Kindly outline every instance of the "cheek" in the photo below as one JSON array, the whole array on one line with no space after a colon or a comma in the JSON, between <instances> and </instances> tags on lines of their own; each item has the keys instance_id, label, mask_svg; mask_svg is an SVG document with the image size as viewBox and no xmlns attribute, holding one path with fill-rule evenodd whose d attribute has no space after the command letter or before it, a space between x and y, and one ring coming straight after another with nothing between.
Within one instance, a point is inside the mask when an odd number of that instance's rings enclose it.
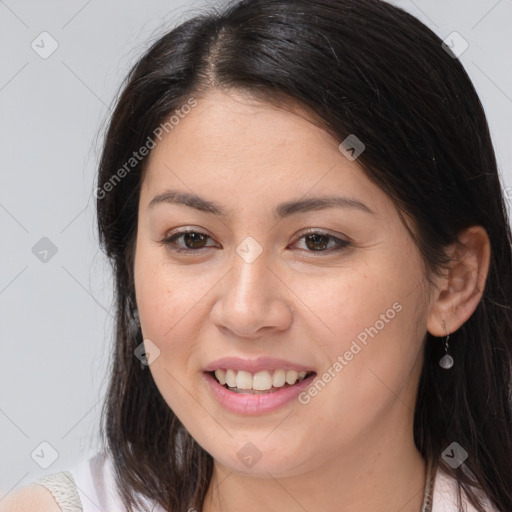
<instances>
[{"instance_id":1,"label":"cheek","mask_svg":"<svg viewBox=\"0 0 512 512\"><path fill-rule=\"evenodd\" d=\"M159 354L149 367L154 381L164 400L183 423L190 424L202 411L194 409L196 402L189 397L195 394L196 379L192 375L198 370L191 367L191 355L198 349L194 341L200 339L197 330L199 326L198 317L202 304L199 300L205 293L199 279L190 281L190 277L184 275L176 265L172 266L162 260L156 249L144 251L142 247L135 262L135 281L136 297L144 340L148 339L158 347Z\"/></svg>"},{"instance_id":2,"label":"cheek","mask_svg":"<svg viewBox=\"0 0 512 512\"><path fill-rule=\"evenodd\" d=\"M388 404L404 392L404 402L409 403L412 399L410 384L415 380L426 323L425 282L420 263L391 253L388 258L375 259L373 264L365 265L364 272L344 269L337 278L319 289L304 292L313 302L308 304L326 326L328 335L316 337L326 360L324 371L318 378L322 383L317 384L318 391L312 390L319 409L329 409L335 402L355 429Z\"/></svg>"},{"instance_id":3,"label":"cheek","mask_svg":"<svg viewBox=\"0 0 512 512\"><path fill-rule=\"evenodd\" d=\"M318 319L317 325L325 327L327 336L323 338L330 351L348 350L352 341L358 339L362 344L375 336L384 339L401 337L397 335L415 324L412 320L408 326L408 320L420 312L421 288L422 276L418 269L405 262L393 262L392 257L383 257L359 268L341 268L338 274L334 274L328 279L313 283L301 276L294 285L294 289Z\"/></svg>"},{"instance_id":4,"label":"cheek","mask_svg":"<svg viewBox=\"0 0 512 512\"><path fill-rule=\"evenodd\" d=\"M144 340L148 339L158 347L159 355L149 367L157 385L168 403L171 396L175 399L181 396L179 383L184 381L187 375L190 356L195 350L194 341L200 338L196 332L199 323L197 319L202 305L200 298L206 293L203 289L206 285L197 279L191 281L189 275L185 275L176 265L172 266L162 257L163 250L146 247L142 244L138 249L134 267L136 297Z\"/></svg>"},{"instance_id":5,"label":"cheek","mask_svg":"<svg viewBox=\"0 0 512 512\"><path fill-rule=\"evenodd\" d=\"M198 273L205 275L199 270L192 272L190 267L172 264L165 254L165 250L159 247L150 247L142 243L139 247L136 256L134 269L136 297L144 335L162 343L168 338L179 340L179 332L189 325L201 307L200 300L212 286L207 279L197 277Z\"/></svg>"}]
</instances>

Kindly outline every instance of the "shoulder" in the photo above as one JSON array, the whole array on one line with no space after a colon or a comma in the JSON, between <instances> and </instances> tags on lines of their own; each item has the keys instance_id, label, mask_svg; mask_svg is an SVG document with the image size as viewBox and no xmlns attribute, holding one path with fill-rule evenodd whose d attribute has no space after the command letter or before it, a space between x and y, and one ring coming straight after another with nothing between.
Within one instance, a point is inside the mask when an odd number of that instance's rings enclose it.
<instances>
[{"instance_id":1,"label":"shoulder","mask_svg":"<svg viewBox=\"0 0 512 512\"><path fill-rule=\"evenodd\" d=\"M32 482L28 485L7 496L0 505L0 512L40 512L83 512L83 508L72 474L68 471L57 472L40 478Z\"/></svg>"},{"instance_id":2,"label":"shoulder","mask_svg":"<svg viewBox=\"0 0 512 512\"><path fill-rule=\"evenodd\" d=\"M465 492L461 491L462 503L462 508L461 510L458 497L459 485L456 479L452 477L441 468L438 468L435 481L433 503L432 512L460 512L462 509L465 512L476 512L476 509L471 505ZM487 512L499 512L490 503L488 499L480 489L473 488L474 493L481 499Z\"/></svg>"},{"instance_id":3,"label":"shoulder","mask_svg":"<svg viewBox=\"0 0 512 512\"><path fill-rule=\"evenodd\" d=\"M35 484L31 484L8 494L5 498L0 501L0 512L61 512L61 509L48 489L41 485Z\"/></svg>"}]
</instances>

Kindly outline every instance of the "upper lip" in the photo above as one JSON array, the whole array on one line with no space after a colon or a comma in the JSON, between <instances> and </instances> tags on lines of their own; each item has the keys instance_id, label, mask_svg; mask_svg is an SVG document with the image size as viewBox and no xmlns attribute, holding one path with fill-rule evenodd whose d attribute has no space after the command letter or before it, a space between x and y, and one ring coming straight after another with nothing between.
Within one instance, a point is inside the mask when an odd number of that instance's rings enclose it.
<instances>
[{"instance_id":1,"label":"upper lip","mask_svg":"<svg viewBox=\"0 0 512 512\"><path fill-rule=\"evenodd\" d=\"M205 372L214 371L218 369L223 369L244 370L253 373L265 370L274 370L278 369L302 371L314 371L310 367L283 359L266 357L259 357L255 359L245 359L237 357L225 357L216 360L207 365L204 369Z\"/></svg>"}]
</instances>

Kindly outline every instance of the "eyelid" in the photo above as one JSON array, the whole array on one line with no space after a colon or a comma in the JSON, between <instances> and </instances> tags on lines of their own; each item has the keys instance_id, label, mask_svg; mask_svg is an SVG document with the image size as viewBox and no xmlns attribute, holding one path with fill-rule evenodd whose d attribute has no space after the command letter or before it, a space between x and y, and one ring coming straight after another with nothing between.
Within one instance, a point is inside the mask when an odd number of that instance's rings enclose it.
<instances>
[{"instance_id":1,"label":"eyelid","mask_svg":"<svg viewBox=\"0 0 512 512\"><path fill-rule=\"evenodd\" d=\"M344 249L350 245L352 245L352 240L344 235L337 236L332 234L327 230L320 228L309 228L304 231L299 231L294 237L297 239L292 243L295 244L307 235L316 234L323 236L335 241L338 247L316 251L301 249L299 250L313 255L316 253L326 255ZM198 254L207 249L213 248L211 246L206 246L198 249L176 248L170 247L172 242L183 235L190 233L201 234L212 240L214 239L206 232L200 228L190 226L182 229L178 228L166 234L164 238L158 242L161 245L165 246L173 252L185 254L197 253Z\"/></svg>"},{"instance_id":2,"label":"eyelid","mask_svg":"<svg viewBox=\"0 0 512 512\"><path fill-rule=\"evenodd\" d=\"M337 239L341 241L352 242L352 240L347 236L341 233L334 234L329 230L322 228L307 228L306 230L302 230L298 232L295 236L300 235L300 237L310 234L319 234Z\"/></svg>"},{"instance_id":3,"label":"eyelid","mask_svg":"<svg viewBox=\"0 0 512 512\"><path fill-rule=\"evenodd\" d=\"M213 238L206 232L201 229L192 227L181 228L183 229L178 228L168 233L164 237L164 238L158 241L159 244L165 246L170 246L173 239L177 239L181 236L190 233L200 234L205 236L213 240ZM204 248L198 249L184 249L180 248L175 250L177 252L195 252L197 253L206 248L212 248L209 246Z\"/></svg>"},{"instance_id":4,"label":"eyelid","mask_svg":"<svg viewBox=\"0 0 512 512\"><path fill-rule=\"evenodd\" d=\"M299 236L293 244L294 245L300 241L308 235L313 234L317 234L321 236L324 236L336 242L336 246L333 248L316 251L301 249L302 252L304 252L313 257L316 257L315 254L322 255L326 256L333 253L338 252L352 245L352 241L344 235L335 235L328 231L320 228L309 228L305 231L299 232Z\"/></svg>"}]
</instances>

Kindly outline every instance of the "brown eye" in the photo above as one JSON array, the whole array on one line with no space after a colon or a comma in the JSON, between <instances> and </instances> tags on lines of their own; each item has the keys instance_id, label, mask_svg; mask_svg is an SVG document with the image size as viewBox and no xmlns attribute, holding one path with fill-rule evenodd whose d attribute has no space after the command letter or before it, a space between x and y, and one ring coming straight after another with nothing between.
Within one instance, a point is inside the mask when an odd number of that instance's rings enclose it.
<instances>
[{"instance_id":1,"label":"brown eye","mask_svg":"<svg viewBox=\"0 0 512 512\"><path fill-rule=\"evenodd\" d=\"M182 234L184 242L187 248L194 248L192 249L202 248L207 236L201 233L190 232Z\"/></svg>"},{"instance_id":2,"label":"brown eye","mask_svg":"<svg viewBox=\"0 0 512 512\"><path fill-rule=\"evenodd\" d=\"M204 245L210 237L205 233L189 230L184 231L178 232L162 240L160 243L166 246L172 251L188 253L198 252L202 249L206 249L213 246ZM182 239L184 246L179 246L176 241Z\"/></svg>"},{"instance_id":3,"label":"brown eye","mask_svg":"<svg viewBox=\"0 0 512 512\"><path fill-rule=\"evenodd\" d=\"M322 250L326 248L328 244L328 240L330 237L325 235L317 234L312 234L305 237L307 247L312 250L318 250L318 249Z\"/></svg>"},{"instance_id":4,"label":"brown eye","mask_svg":"<svg viewBox=\"0 0 512 512\"><path fill-rule=\"evenodd\" d=\"M327 233L318 232L314 231L303 235L299 240L305 240L306 252L328 253L340 250L350 245L350 241L342 240Z\"/></svg>"},{"instance_id":5,"label":"brown eye","mask_svg":"<svg viewBox=\"0 0 512 512\"><path fill-rule=\"evenodd\" d=\"M199 253L204 249L212 248L212 245L206 245L207 240L211 238L205 233L191 230L187 230L172 234L159 242L170 250L180 253ZM329 234L315 231L303 235L299 240L304 239L306 247L306 252L329 253L342 249L350 245L350 242L340 239ZM182 240L181 245L176 241Z\"/></svg>"}]
</instances>

